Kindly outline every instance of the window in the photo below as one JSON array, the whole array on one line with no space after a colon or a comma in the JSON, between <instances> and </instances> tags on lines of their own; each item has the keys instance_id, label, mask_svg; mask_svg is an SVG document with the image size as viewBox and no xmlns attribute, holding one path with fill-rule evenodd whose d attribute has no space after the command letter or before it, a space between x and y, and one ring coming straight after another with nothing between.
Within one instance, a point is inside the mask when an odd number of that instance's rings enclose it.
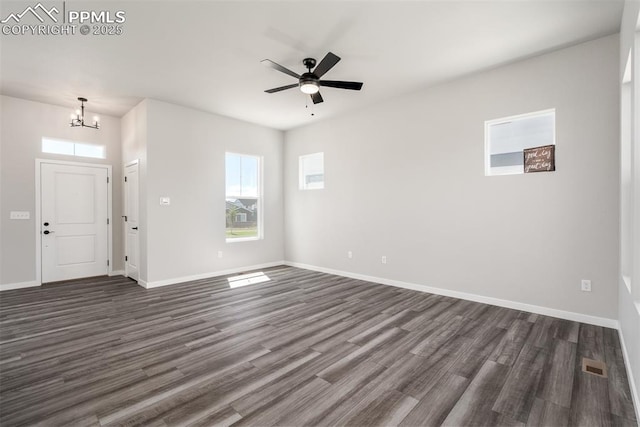
<instances>
[{"instance_id":1,"label":"window","mask_svg":"<svg viewBox=\"0 0 640 427\"><path fill-rule=\"evenodd\" d=\"M305 155L299 157L299 186L301 190L318 189L324 189L324 157L322 152L318 153Z\"/></svg>"},{"instance_id":2,"label":"window","mask_svg":"<svg viewBox=\"0 0 640 427\"><path fill-rule=\"evenodd\" d=\"M106 157L106 147L103 145L98 145L60 140L48 138L42 138L42 152L45 153L66 155L79 157L83 157L105 159Z\"/></svg>"},{"instance_id":3,"label":"window","mask_svg":"<svg viewBox=\"0 0 640 427\"><path fill-rule=\"evenodd\" d=\"M524 173L523 150L529 148L551 145L555 145L555 109L492 120L485 122L485 176L497 175L520 174Z\"/></svg>"},{"instance_id":4,"label":"window","mask_svg":"<svg viewBox=\"0 0 640 427\"><path fill-rule=\"evenodd\" d=\"M261 195L260 158L256 156L226 153L225 158L226 182L226 242L234 241L255 240L261 238Z\"/></svg>"}]
</instances>

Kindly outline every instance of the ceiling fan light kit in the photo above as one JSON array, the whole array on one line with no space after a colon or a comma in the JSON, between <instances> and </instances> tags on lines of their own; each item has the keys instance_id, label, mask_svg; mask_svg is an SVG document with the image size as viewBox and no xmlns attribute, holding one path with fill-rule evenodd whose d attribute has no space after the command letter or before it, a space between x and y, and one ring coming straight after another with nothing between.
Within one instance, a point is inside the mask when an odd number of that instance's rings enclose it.
<instances>
[{"instance_id":1,"label":"ceiling fan light kit","mask_svg":"<svg viewBox=\"0 0 640 427\"><path fill-rule=\"evenodd\" d=\"M319 87L317 82L313 81L308 81L304 82L300 82L300 91L306 94L313 94L318 92L319 91Z\"/></svg>"},{"instance_id":2,"label":"ceiling fan light kit","mask_svg":"<svg viewBox=\"0 0 640 427\"><path fill-rule=\"evenodd\" d=\"M298 79L298 83L266 90L265 93L274 93L293 88L298 87L302 93L310 95L314 104L324 102L319 90L320 86L339 88L340 89L359 90L363 87L363 82L338 81L320 80L321 77L338 63L341 58L334 54L329 52L316 67L315 58L305 58L302 62L308 71L300 75L268 59L261 61L264 65Z\"/></svg>"}]
</instances>

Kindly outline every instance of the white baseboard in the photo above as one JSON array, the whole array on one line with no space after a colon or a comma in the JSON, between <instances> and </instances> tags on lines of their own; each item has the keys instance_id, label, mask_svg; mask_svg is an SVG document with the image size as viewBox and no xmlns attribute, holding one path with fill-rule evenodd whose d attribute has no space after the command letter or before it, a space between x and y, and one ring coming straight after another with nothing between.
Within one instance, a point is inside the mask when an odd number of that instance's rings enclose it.
<instances>
[{"instance_id":1,"label":"white baseboard","mask_svg":"<svg viewBox=\"0 0 640 427\"><path fill-rule=\"evenodd\" d=\"M124 276L125 272L124 270L114 270L110 272L109 271L108 276L116 276L120 275Z\"/></svg>"},{"instance_id":2,"label":"white baseboard","mask_svg":"<svg viewBox=\"0 0 640 427\"><path fill-rule=\"evenodd\" d=\"M630 360L622 329L618 329L618 334L620 339L622 352L629 384L636 414L636 419L640 421L640 395L635 383L632 368L630 364Z\"/></svg>"},{"instance_id":3,"label":"white baseboard","mask_svg":"<svg viewBox=\"0 0 640 427\"><path fill-rule=\"evenodd\" d=\"M139 285L147 289L171 285L181 283L197 280L205 279L238 273L249 271L284 265L286 265L285 261L275 261L277 262L272 262L248 266L239 267L231 269L188 276L179 277L170 279L149 282L142 280L138 280Z\"/></svg>"},{"instance_id":4,"label":"white baseboard","mask_svg":"<svg viewBox=\"0 0 640 427\"><path fill-rule=\"evenodd\" d=\"M605 318L572 312L507 300L452 290L394 280L365 275L300 263L285 261L285 265L347 277L391 286L451 297L503 307L518 310L554 317L599 326L617 329L619 328L618 321L614 319Z\"/></svg>"},{"instance_id":5,"label":"white baseboard","mask_svg":"<svg viewBox=\"0 0 640 427\"><path fill-rule=\"evenodd\" d=\"M41 286L41 283L37 281L30 281L28 282L23 282L7 284L0 284L0 291L12 290L16 289L20 289L32 287L37 287Z\"/></svg>"}]
</instances>

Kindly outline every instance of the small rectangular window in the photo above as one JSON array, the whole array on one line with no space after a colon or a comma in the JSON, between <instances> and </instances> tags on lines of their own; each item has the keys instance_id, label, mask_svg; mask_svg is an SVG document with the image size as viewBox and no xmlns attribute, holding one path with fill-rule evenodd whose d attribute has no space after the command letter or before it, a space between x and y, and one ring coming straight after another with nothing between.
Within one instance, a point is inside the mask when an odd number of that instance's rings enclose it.
<instances>
[{"instance_id":1,"label":"small rectangular window","mask_svg":"<svg viewBox=\"0 0 640 427\"><path fill-rule=\"evenodd\" d=\"M256 156L226 153L225 158L226 184L226 241L255 240L261 238L261 193L260 158Z\"/></svg>"},{"instance_id":2,"label":"small rectangular window","mask_svg":"<svg viewBox=\"0 0 640 427\"><path fill-rule=\"evenodd\" d=\"M523 149L551 145L555 145L555 109L548 110L487 121L485 123L485 176L497 175L520 174L524 173L523 160Z\"/></svg>"},{"instance_id":3,"label":"small rectangular window","mask_svg":"<svg viewBox=\"0 0 640 427\"><path fill-rule=\"evenodd\" d=\"M87 144L75 143L75 156L83 157L98 158L104 159L106 157L105 148L104 146Z\"/></svg>"},{"instance_id":4,"label":"small rectangular window","mask_svg":"<svg viewBox=\"0 0 640 427\"><path fill-rule=\"evenodd\" d=\"M42 138L42 152L44 153L66 155L79 157L83 157L105 159L106 157L106 147L103 145L99 145L83 143L47 138Z\"/></svg>"},{"instance_id":5,"label":"small rectangular window","mask_svg":"<svg viewBox=\"0 0 640 427\"><path fill-rule=\"evenodd\" d=\"M303 190L316 189L324 189L324 157L323 152L300 156L299 159L299 188Z\"/></svg>"}]
</instances>

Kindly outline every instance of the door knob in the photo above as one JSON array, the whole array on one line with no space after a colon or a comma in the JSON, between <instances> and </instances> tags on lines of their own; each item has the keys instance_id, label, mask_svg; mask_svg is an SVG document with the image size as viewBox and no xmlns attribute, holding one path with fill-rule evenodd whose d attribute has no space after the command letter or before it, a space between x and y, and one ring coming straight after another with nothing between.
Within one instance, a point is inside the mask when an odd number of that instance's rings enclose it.
<instances>
[{"instance_id":1,"label":"door knob","mask_svg":"<svg viewBox=\"0 0 640 427\"><path fill-rule=\"evenodd\" d=\"M45 230L44 232L43 230L43 234L47 235L48 234L54 233L54 231Z\"/></svg>"},{"instance_id":2,"label":"door knob","mask_svg":"<svg viewBox=\"0 0 640 427\"><path fill-rule=\"evenodd\" d=\"M44 225L45 226L49 226L49 222L44 222L43 226Z\"/></svg>"},{"instance_id":3,"label":"door knob","mask_svg":"<svg viewBox=\"0 0 640 427\"><path fill-rule=\"evenodd\" d=\"M138 227L132 227L132 230L138 230Z\"/></svg>"}]
</instances>

